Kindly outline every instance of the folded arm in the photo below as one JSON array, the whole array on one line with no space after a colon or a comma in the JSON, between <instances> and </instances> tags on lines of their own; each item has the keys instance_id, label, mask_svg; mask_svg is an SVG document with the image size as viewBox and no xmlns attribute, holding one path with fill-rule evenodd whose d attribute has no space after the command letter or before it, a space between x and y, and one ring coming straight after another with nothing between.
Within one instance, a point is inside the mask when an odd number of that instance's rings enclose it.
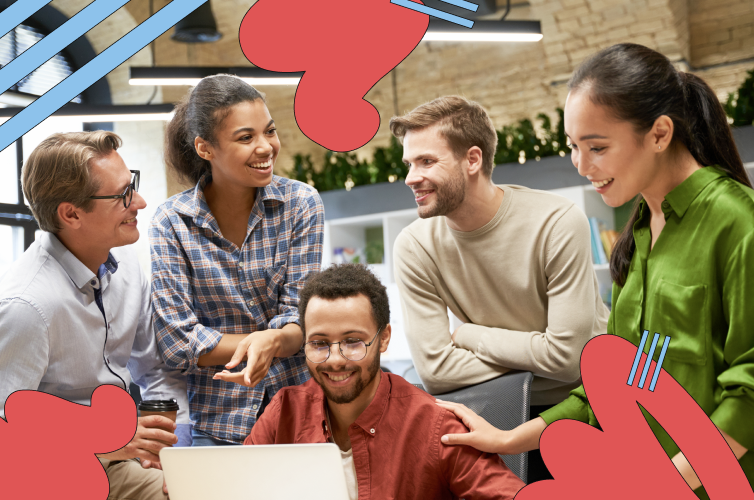
<instances>
[{"instance_id":1,"label":"folded arm","mask_svg":"<svg viewBox=\"0 0 754 500\"><path fill-rule=\"evenodd\" d=\"M507 372L508 368L481 359L469 350L458 347L452 342L446 303L441 299L435 286L420 258L421 250L411 236L403 231L396 240L394 251L395 261L395 275L399 290L404 320L404 328L415 367L427 391L434 394L442 393L489 380Z\"/></svg>"},{"instance_id":2,"label":"folded arm","mask_svg":"<svg viewBox=\"0 0 754 500\"><path fill-rule=\"evenodd\" d=\"M605 333L609 313L597 294L596 275L591 261L590 230L586 217L573 205L553 226L547 240L544 265L547 278L547 328L543 331L520 331L476 325L467 323L458 328L454 336L454 341L457 346L472 352L481 360L512 369L530 371L536 375L564 382L574 382L580 378L579 364L581 352L586 342L596 334Z\"/></svg>"}]
</instances>

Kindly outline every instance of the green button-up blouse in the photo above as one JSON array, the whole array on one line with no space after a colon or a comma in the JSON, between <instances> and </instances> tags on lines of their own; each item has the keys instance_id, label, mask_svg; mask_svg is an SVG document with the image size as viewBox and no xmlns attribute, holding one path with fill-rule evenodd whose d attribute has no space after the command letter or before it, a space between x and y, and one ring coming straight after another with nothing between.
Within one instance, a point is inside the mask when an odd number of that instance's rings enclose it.
<instances>
[{"instance_id":1,"label":"green button-up blouse","mask_svg":"<svg viewBox=\"0 0 754 500\"><path fill-rule=\"evenodd\" d=\"M644 201L633 231L636 247L624 287L613 284L612 307L607 333L621 336L638 346L643 331L648 329L650 341L655 332L672 337L662 367L683 386L717 426L750 451L741 458L740 463L749 480L754 484L754 191L737 182L715 167L699 169L668 194L661 206L667 222L651 250L650 212ZM589 405L582 386L572 391L568 399L541 415L548 424L562 418L576 419L597 426L597 421ZM675 456L680 450L658 423L645 412L652 429L669 456ZM702 498L708 498L701 487L696 493ZM659 347L654 356L655 361L659 356ZM649 340L643 350L649 350Z\"/></svg>"}]
</instances>

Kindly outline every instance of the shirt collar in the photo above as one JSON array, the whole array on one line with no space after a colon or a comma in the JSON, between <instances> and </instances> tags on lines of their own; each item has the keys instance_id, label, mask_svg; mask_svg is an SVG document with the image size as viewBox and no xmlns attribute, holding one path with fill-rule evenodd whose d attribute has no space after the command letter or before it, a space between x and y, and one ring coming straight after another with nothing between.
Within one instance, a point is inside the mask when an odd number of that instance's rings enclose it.
<instances>
[{"instance_id":1,"label":"shirt collar","mask_svg":"<svg viewBox=\"0 0 754 500\"><path fill-rule=\"evenodd\" d=\"M719 178L728 175L724 172L715 166L711 166L698 169L669 193L665 196L665 200L662 204L662 208L667 217L672 210L681 219L689 207L694 200L704 189L709 184Z\"/></svg>"},{"instance_id":2,"label":"shirt collar","mask_svg":"<svg viewBox=\"0 0 754 500\"><path fill-rule=\"evenodd\" d=\"M198 227L209 226L210 210L204 194L204 189L212 178L210 173L205 173L198 181L192 193L181 196L174 202L174 208L177 212L182 213L192 218ZM261 189L261 194L255 202L255 206L261 206L265 201L274 200L283 203L285 199L284 195L280 188L280 182L278 176L273 176L272 180L268 185Z\"/></svg>"},{"instance_id":3,"label":"shirt collar","mask_svg":"<svg viewBox=\"0 0 754 500\"><path fill-rule=\"evenodd\" d=\"M376 393L372 401L357 419L354 423L363 429L368 436L374 437L379 430L378 425L382 418L387 406L391 391L391 381L387 374L379 369L380 382ZM327 415L326 410L327 400L322 389L316 381L312 380L316 386L316 394L322 397L322 406L320 407L321 419L322 429L324 430L326 439L330 439L332 435L332 431L327 424Z\"/></svg>"},{"instance_id":4,"label":"shirt collar","mask_svg":"<svg viewBox=\"0 0 754 500\"><path fill-rule=\"evenodd\" d=\"M89 269L72 253L67 248L57 237L55 234L44 231L40 237L40 244L61 266L76 286L81 290L88 286L99 285L99 278ZM103 265L106 270L113 274L118 270L118 262L112 254L108 252L108 257L106 261Z\"/></svg>"}]
</instances>

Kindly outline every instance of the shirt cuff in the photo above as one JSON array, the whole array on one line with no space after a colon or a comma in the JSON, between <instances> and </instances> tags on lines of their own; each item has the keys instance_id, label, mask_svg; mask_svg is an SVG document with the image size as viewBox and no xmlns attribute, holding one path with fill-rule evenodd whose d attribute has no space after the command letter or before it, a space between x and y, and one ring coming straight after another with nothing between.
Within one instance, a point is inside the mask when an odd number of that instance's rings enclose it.
<instances>
[{"instance_id":1,"label":"shirt cuff","mask_svg":"<svg viewBox=\"0 0 754 500\"><path fill-rule=\"evenodd\" d=\"M176 426L175 434L178 438L178 442L173 446L178 447L190 447L192 444L192 424L188 423L184 424L178 423Z\"/></svg>"},{"instance_id":2,"label":"shirt cuff","mask_svg":"<svg viewBox=\"0 0 754 500\"><path fill-rule=\"evenodd\" d=\"M733 438L735 441L748 450L754 450L754 426L750 424L754 418L754 402L746 395L738 397L728 397L722 400L721 404L715 409L710 418L715 425Z\"/></svg>"},{"instance_id":3,"label":"shirt cuff","mask_svg":"<svg viewBox=\"0 0 754 500\"><path fill-rule=\"evenodd\" d=\"M564 419L570 419L588 423L589 419L588 408L586 404L579 398L572 395L564 401L550 409L543 412L539 415L548 425L557 420Z\"/></svg>"},{"instance_id":4,"label":"shirt cuff","mask_svg":"<svg viewBox=\"0 0 754 500\"><path fill-rule=\"evenodd\" d=\"M300 326L299 319L298 315L276 315L268 324L268 329L282 329L286 325L290 323L294 323Z\"/></svg>"},{"instance_id":5,"label":"shirt cuff","mask_svg":"<svg viewBox=\"0 0 754 500\"><path fill-rule=\"evenodd\" d=\"M454 336L453 341L455 346L472 352L476 354L478 350L484 331L479 328L475 328L476 325L465 323L458 328Z\"/></svg>"},{"instance_id":6,"label":"shirt cuff","mask_svg":"<svg viewBox=\"0 0 754 500\"><path fill-rule=\"evenodd\" d=\"M222 333L214 329L205 327L203 325L197 324L194 328L199 330L197 333L197 340L198 346L194 349L188 349L190 357L189 361L190 367L185 373L200 373L210 367L205 366L199 366L199 358L215 349L222 338Z\"/></svg>"}]
</instances>

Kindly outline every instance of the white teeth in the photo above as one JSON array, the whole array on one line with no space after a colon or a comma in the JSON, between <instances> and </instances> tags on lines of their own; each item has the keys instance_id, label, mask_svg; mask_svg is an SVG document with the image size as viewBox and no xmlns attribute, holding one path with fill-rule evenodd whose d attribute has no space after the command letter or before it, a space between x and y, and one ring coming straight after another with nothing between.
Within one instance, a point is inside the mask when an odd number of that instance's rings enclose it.
<instances>
[{"instance_id":1,"label":"white teeth","mask_svg":"<svg viewBox=\"0 0 754 500\"><path fill-rule=\"evenodd\" d=\"M346 379L350 376L350 373L347 373L339 376L332 374L327 375L334 381L342 381Z\"/></svg>"},{"instance_id":2,"label":"white teeth","mask_svg":"<svg viewBox=\"0 0 754 500\"><path fill-rule=\"evenodd\" d=\"M265 169L269 168L272 164L272 159L270 158L267 162L263 163L252 164L248 165L250 168L261 169Z\"/></svg>"},{"instance_id":3,"label":"white teeth","mask_svg":"<svg viewBox=\"0 0 754 500\"><path fill-rule=\"evenodd\" d=\"M607 184L613 180L613 178L609 178L611 179L607 179L600 181L592 181L593 186L597 188L601 187Z\"/></svg>"}]
</instances>

